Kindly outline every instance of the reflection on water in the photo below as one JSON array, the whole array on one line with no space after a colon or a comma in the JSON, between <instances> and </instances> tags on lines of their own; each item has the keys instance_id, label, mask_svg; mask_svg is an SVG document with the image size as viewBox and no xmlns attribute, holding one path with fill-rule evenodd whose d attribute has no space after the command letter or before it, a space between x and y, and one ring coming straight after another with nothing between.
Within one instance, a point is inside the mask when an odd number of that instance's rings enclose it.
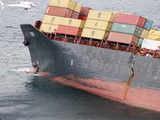
<instances>
[{"instance_id":1,"label":"reflection on water","mask_svg":"<svg viewBox=\"0 0 160 120\"><path fill-rule=\"evenodd\" d=\"M27 48L22 45L23 37L22 33L20 29L19 25L25 23L33 24L36 19L41 19L45 11L48 0L31 0L38 6L26 11L20 8L6 8L0 11L0 73L0 118L3 120L94 120L156 120L160 120L160 113L157 113L141 109L131 107L124 105L89 94L85 92L61 85L54 83L46 78L42 77L34 77L33 74L28 74L24 73L22 69L17 72L17 68L31 68L30 56ZM90 6L96 9L102 9L120 11L134 13L138 15L143 15L155 21L154 26L159 28L160 24L159 8L160 0L99 0L76 0L87 6ZM8 4L11 3L18 2L18 0L4 0L2 1Z\"/></svg>"}]
</instances>

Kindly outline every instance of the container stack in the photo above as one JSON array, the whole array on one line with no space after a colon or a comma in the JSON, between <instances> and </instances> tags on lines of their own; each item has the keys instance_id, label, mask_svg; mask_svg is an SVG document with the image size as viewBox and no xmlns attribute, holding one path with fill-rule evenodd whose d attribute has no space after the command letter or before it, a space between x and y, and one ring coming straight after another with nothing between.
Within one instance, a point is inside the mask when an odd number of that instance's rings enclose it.
<instances>
[{"instance_id":1,"label":"container stack","mask_svg":"<svg viewBox=\"0 0 160 120\"><path fill-rule=\"evenodd\" d=\"M84 21L78 19L68 18L64 18L62 19L63 18L58 19L62 21L59 23L57 21L58 27L56 33L68 35L79 36L81 35L83 27L84 27Z\"/></svg>"},{"instance_id":2,"label":"container stack","mask_svg":"<svg viewBox=\"0 0 160 120\"><path fill-rule=\"evenodd\" d=\"M142 48L144 48L154 50L160 50L160 31L157 30L152 28L149 32L148 30L148 33L146 37L146 39L145 37L142 43Z\"/></svg>"},{"instance_id":3,"label":"container stack","mask_svg":"<svg viewBox=\"0 0 160 120\"><path fill-rule=\"evenodd\" d=\"M78 3L71 0L50 0L49 4L48 5L48 9L47 7L46 13L43 18L42 24L40 28L40 31L48 33L56 33L70 35L76 36L80 36L81 34L84 23L85 22L79 19L78 19L82 6L82 5Z\"/></svg>"},{"instance_id":4,"label":"container stack","mask_svg":"<svg viewBox=\"0 0 160 120\"><path fill-rule=\"evenodd\" d=\"M116 14L113 21L114 22L112 26L111 31L109 35L107 40L113 42L119 43L128 44L128 45L133 43L133 42L137 45L140 38L142 31L142 27L143 29L146 21L146 19L140 16L133 15L129 14L125 14L119 13L121 14Z\"/></svg>"},{"instance_id":5,"label":"container stack","mask_svg":"<svg viewBox=\"0 0 160 120\"><path fill-rule=\"evenodd\" d=\"M146 19L146 22L144 26L144 29L142 29L141 39L139 41L139 45L141 48L143 41L143 40L148 39L148 35L150 30L151 30L153 22L154 21L152 21L148 19Z\"/></svg>"},{"instance_id":6,"label":"container stack","mask_svg":"<svg viewBox=\"0 0 160 120\"><path fill-rule=\"evenodd\" d=\"M78 3L72 0L50 0L45 14L43 18L42 23L40 27L40 32L50 33L49 35L53 33L62 34L64 35L81 36L83 40L88 40L90 39L99 43L103 43L100 41L107 41L113 43L121 43L127 45L127 47L132 44L139 47L149 49L155 50L159 50L160 48L160 31L157 30L152 28L153 21L150 20L140 16L132 15L132 14L113 11L106 11L92 10L91 8L85 7ZM112 45L110 46L115 45L115 44L110 44Z\"/></svg>"},{"instance_id":7,"label":"container stack","mask_svg":"<svg viewBox=\"0 0 160 120\"><path fill-rule=\"evenodd\" d=\"M46 13L47 15L56 16L67 17L72 18L76 18L76 20L79 16L80 11L82 6L80 6L82 5L78 3L71 0L50 0L49 4L48 5L48 9L47 7Z\"/></svg>"},{"instance_id":8,"label":"container stack","mask_svg":"<svg viewBox=\"0 0 160 120\"><path fill-rule=\"evenodd\" d=\"M95 39L100 40L106 39L106 36L107 38L109 32L112 25L112 23L113 17L114 17L112 12L104 11L90 10L88 16L88 17L85 24L82 34L82 37L87 38Z\"/></svg>"},{"instance_id":9,"label":"container stack","mask_svg":"<svg viewBox=\"0 0 160 120\"><path fill-rule=\"evenodd\" d=\"M141 36L143 41L142 42L141 48L143 48L151 50L159 50L160 48L160 31L157 30L152 28L153 21L149 20L147 20L144 26L144 28Z\"/></svg>"}]
</instances>

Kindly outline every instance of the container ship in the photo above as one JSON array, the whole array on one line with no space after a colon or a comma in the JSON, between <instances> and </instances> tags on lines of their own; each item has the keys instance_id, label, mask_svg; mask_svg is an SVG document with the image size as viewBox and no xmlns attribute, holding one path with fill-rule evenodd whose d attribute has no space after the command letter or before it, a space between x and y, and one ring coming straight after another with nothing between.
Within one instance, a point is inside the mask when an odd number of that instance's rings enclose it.
<instances>
[{"instance_id":1,"label":"container ship","mask_svg":"<svg viewBox=\"0 0 160 120\"><path fill-rule=\"evenodd\" d=\"M28 47L30 52L31 60L35 73L42 75L46 75L54 81L62 84L86 91L93 94L125 104L132 106L155 111L160 112L160 38L160 31L152 27L153 21L142 16L139 16L128 13L113 11L108 11L96 10L84 6L72 0L50 0L46 9L43 19L36 21L34 26L27 24L20 25L21 28L24 35L24 45Z\"/></svg>"}]
</instances>

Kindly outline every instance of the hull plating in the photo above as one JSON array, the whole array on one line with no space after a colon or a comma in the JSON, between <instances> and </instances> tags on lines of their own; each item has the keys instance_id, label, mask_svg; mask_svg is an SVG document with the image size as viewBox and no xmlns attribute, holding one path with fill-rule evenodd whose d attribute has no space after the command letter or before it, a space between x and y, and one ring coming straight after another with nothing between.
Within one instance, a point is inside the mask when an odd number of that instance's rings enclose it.
<instances>
[{"instance_id":1,"label":"hull plating","mask_svg":"<svg viewBox=\"0 0 160 120\"><path fill-rule=\"evenodd\" d=\"M159 87L160 83L160 74L159 59L154 59L145 57L135 56L133 54L126 52L117 51L89 46L82 45L63 42L56 41L52 41L47 38L37 30L30 25L21 25L25 40L29 40L29 45L28 47L30 52L32 63L36 63L39 67L41 72L50 72L52 80L80 89L87 91L105 98L109 98L116 101L134 106L141 107L157 111L160 111L160 105L158 101L160 101L160 91ZM131 74L134 70L134 76L132 79Z\"/></svg>"}]
</instances>

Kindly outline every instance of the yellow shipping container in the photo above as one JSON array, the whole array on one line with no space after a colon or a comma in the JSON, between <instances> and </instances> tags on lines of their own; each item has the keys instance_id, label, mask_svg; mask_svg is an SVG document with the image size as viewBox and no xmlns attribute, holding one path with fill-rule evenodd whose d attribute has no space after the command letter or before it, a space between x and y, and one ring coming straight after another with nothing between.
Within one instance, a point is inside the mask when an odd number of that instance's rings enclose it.
<instances>
[{"instance_id":1,"label":"yellow shipping container","mask_svg":"<svg viewBox=\"0 0 160 120\"><path fill-rule=\"evenodd\" d=\"M88 16L89 19L94 19L106 21L113 21L114 17L114 16L113 12L107 11L102 11L94 10L90 10Z\"/></svg>"},{"instance_id":2,"label":"yellow shipping container","mask_svg":"<svg viewBox=\"0 0 160 120\"><path fill-rule=\"evenodd\" d=\"M160 31L156 29L152 28L149 32L149 34L156 35L160 35Z\"/></svg>"},{"instance_id":3,"label":"yellow shipping container","mask_svg":"<svg viewBox=\"0 0 160 120\"><path fill-rule=\"evenodd\" d=\"M80 3L76 3L74 10L75 11L79 13L80 13L82 6Z\"/></svg>"},{"instance_id":4,"label":"yellow shipping container","mask_svg":"<svg viewBox=\"0 0 160 120\"><path fill-rule=\"evenodd\" d=\"M156 40L160 41L160 36L158 35L148 35L147 39Z\"/></svg>"},{"instance_id":5,"label":"yellow shipping container","mask_svg":"<svg viewBox=\"0 0 160 120\"><path fill-rule=\"evenodd\" d=\"M100 29L98 30L110 31L110 30L112 26L112 22L100 21L91 19L87 19L86 23L85 24L85 28Z\"/></svg>"},{"instance_id":6,"label":"yellow shipping container","mask_svg":"<svg viewBox=\"0 0 160 120\"><path fill-rule=\"evenodd\" d=\"M114 16L118 14L125 14L132 15L130 13L124 12L113 11Z\"/></svg>"},{"instance_id":7,"label":"yellow shipping container","mask_svg":"<svg viewBox=\"0 0 160 120\"><path fill-rule=\"evenodd\" d=\"M84 27L85 21L77 19L67 18L66 17L67 22L63 23L64 25L73 27L82 28Z\"/></svg>"},{"instance_id":8,"label":"yellow shipping container","mask_svg":"<svg viewBox=\"0 0 160 120\"><path fill-rule=\"evenodd\" d=\"M41 32L52 33L56 32L57 28L58 30L58 25L45 24L43 23L40 28L40 30Z\"/></svg>"},{"instance_id":9,"label":"yellow shipping container","mask_svg":"<svg viewBox=\"0 0 160 120\"><path fill-rule=\"evenodd\" d=\"M69 8L73 10L75 6L75 2L74 2L71 0L50 0L48 4L48 6L55 6L60 7Z\"/></svg>"},{"instance_id":10,"label":"yellow shipping container","mask_svg":"<svg viewBox=\"0 0 160 120\"><path fill-rule=\"evenodd\" d=\"M142 31L141 38L146 38L147 40L149 32L149 31L144 29Z\"/></svg>"},{"instance_id":11,"label":"yellow shipping container","mask_svg":"<svg viewBox=\"0 0 160 120\"><path fill-rule=\"evenodd\" d=\"M80 36L90 38L103 40L104 39L108 36L108 32L100 30L96 30L92 29L84 28L82 32L82 35Z\"/></svg>"},{"instance_id":12,"label":"yellow shipping container","mask_svg":"<svg viewBox=\"0 0 160 120\"><path fill-rule=\"evenodd\" d=\"M58 16L44 15L42 22L44 23L51 24L62 24L66 22L67 24L67 18Z\"/></svg>"},{"instance_id":13,"label":"yellow shipping container","mask_svg":"<svg viewBox=\"0 0 160 120\"><path fill-rule=\"evenodd\" d=\"M84 26L85 21L80 20L78 19L68 18L56 16L45 15L42 22L44 23L51 24L61 25L75 27L79 28L83 28Z\"/></svg>"},{"instance_id":14,"label":"yellow shipping container","mask_svg":"<svg viewBox=\"0 0 160 120\"><path fill-rule=\"evenodd\" d=\"M77 19L69 18L59 17L55 17L58 19L56 20L55 21L53 24L57 24L67 26L75 27L79 28L83 28L84 26L85 21L84 21Z\"/></svg>"},{"instance_id":15,"label":"yellow shipping container","mask_svg":"<svg viewBox=\"0 0 160 120\"><path fill-rule=\"evenodd\" d=\"M77 3L78 2L73 1L71 6L73 7L69 9L71 9L75 11L75 10Z\"/></svg>"},{"instance_id":16,"label":"yellow shipping container","mask_svg":"<svg viewBox=\"0 0 160 120\"><path fill-rule=\"evenodd\" d=\"M160 31L152 28L149 32L147 39L156 40L160 40Z\"/></svg>"},{"instance_id":17,"label":"yellow shipping container","mask_svg":"<svg viewBox=\"0 0 160 120\"><path fill-rule=\"evenodd\" d=\"M42 22L48 24L53 24L53 21L57 20L55 19L57 17L49 15L44 15ZM58 22L59 21L57 21L57 22Z\"/></svg>"}]
</instances>

